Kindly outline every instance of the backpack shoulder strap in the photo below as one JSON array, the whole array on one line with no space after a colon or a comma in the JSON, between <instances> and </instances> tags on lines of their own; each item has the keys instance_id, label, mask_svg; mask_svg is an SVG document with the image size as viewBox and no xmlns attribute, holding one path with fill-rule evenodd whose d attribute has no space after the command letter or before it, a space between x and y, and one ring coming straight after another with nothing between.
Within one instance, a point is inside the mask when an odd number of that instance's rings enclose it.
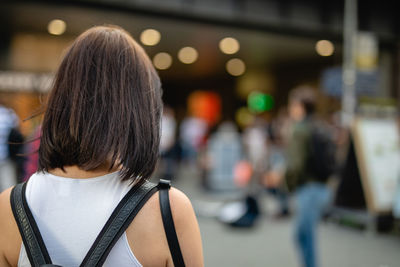
<instances>
[{"instance_id":1,"label":"backpack shoulder strap","mask_svg":"<svg viewBox=\"0 0 400 267\"><path fill-rule=\"evenodd\" d=\"M159 200L163 223L170 251L175 267L183 267L185 266L179 243L176 232L172 215L170 206L169 195L169 191L171 184L169 180L160 179L159 186L160 191L159 192Z\"/></svg>"},{"instance_id":2,"label":"backpack shoulder strap","mask_svg":"<svg viewBox=\"0 0 400 267\"><path fill-rule=\"evenodd\" d=\"M158 189L157 185L144 180L143 183L136 185L128 192L115 209L96 239L80 266L102 266L110 252L112 248L131 223L134 218L146 202Z\"/></svg>"},{"instance_id":3,"label":"backpack shoulder strap","mask_svg":"<svg viewBox=\"0 0 400 267\"><path fill-rule=\"evenodd\" d=\"M146 181L140 184L133 186L116 207L82 262L80 266L102 266L114 245L129 226L131 222L146 202L156 191L160 190L159 198L163 223L168 243L174 264L177 267L185 266L177 237L170 206L169 197L170 181L165 180L161 180L158 185ZM39 230L27 203L25 195L26 183L16 185L12 190L10 198L12 210L15 218L30 262L32 266L40 266L48 264L52 264L50 257Z\"/></svg>"},{"instance_id":4,"label":"backpack shoulder strap","mask_svg":"<svg viewBox=\"0 0 400 267\"><path fill-rule=\"evenodd\" d=\"M12 210L13 214L18 226L30 263L33 266L39 266L52 263L46 247L41 236L40 232L31 212L27 203L25 194L27 182L25 182L15 186L11 191L10 200Z\"/></svg>"}]
</instances>

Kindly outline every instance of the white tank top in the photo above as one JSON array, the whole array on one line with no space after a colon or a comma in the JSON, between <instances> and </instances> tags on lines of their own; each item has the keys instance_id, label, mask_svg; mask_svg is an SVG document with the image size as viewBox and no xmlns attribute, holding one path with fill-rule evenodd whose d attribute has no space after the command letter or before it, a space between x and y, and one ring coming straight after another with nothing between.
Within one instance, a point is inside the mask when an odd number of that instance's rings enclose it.
<instances>
[{"instance_id":1,"label":"white tank top","mask_svg":"<svg viewBox=\"0 0 400 267\"><path fill-rule=\"evenodd\" d=\"M122 198L130 190L129 182L123 182L116 172L107 175L86 179L65 178L46 173L35 173L29 180L26 190L26 199L34 218L37 223L53 264L69 267L78 267L114 209ZM107 267L142 266L138 261L131 250L125 232L112 249L103 266ZM26 267L30 266L24 246L22 244L18 263L18 267Z\"/></svg>"}]
</instances>

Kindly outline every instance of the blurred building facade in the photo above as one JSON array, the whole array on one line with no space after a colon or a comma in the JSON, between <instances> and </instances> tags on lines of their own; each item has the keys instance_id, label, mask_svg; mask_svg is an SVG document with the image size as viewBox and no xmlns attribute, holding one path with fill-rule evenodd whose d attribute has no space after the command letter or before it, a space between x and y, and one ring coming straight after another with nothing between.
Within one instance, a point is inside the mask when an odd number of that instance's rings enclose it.
<instances>
[{"instance_id":1,"label":"blurred building facade","mask_svg":"<svg viewBox=\"0 0 400 267\"><path fill-rule=\"evenodd\" d=\"M131 0L127 1L109 0L96 1L84 0L68 1L4 1L0 13L0 96L23 118L27 117L41 104L40 96L45 95L51 84L52 74L59 63L64 50L75 36L90 26L101 24L117 24L128 30L145 48L159 70L163 83L164 101L174 108L179 121L186 115L187 100L194 91L210 91L222 96L222 109L220 119L238 119L238 109L247 106L247 99L251 92L258 92L269 95L273 100L270 112L286 104L288 91L299 84L306 83L318 86L324 93L333 95L333 99L321 100L320 105L327 113L340 107L339 97L326 84L341 84L341 78L329 73L335 67L340 68L343 56L342 52L344 1L290 0L222 0L218 1L210 0ZM394 4L369 1L358 1L358 29L373 36L369 46L375 46L367 56L373 58L372 66L376 72L362 80L374 85L366 94L376 97L399 99L400 81L398 75L400 58L399 47L400 27ZM141 39L145 29L154 29L159 33L158 42L151 44ZM228 51L223 51L222 42L226 37L237 41L237 50L228 43ZM58 30L51 29L51 22L61 21ZM184 51L193 51L196 55L185 59ZM34 127L30 121L24 130L25 135ZM155 62L156 58L165 60L160 63ZM328 70L328 79L323 77Z\"/></svg>"}]
</instances>

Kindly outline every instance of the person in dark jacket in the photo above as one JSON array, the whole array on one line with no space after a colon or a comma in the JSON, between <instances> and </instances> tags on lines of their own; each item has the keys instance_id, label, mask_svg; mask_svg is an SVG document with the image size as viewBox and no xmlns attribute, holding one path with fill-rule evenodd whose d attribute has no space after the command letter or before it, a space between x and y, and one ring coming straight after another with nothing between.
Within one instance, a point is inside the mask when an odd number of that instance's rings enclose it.
<instances>
[{"instance_id":1,"label":"person in dark jacket","mask_svg":"<svg viewBox=\"0 0 400 267\"><path fill-rule=\"evenodd\" d=\"M310 145L314 127L318 123L313 116L315 109L315 96L313 88L303 87L293 89L289 96L289 115L293 121L291 132L287 149L287 163L286 178L289 189L295 192L296 204L295 233L295 239L301 258L303 266L308 267L318 267L316 251L316 242L315 238L317 226L322 214L330 199L331 193L325 182L328 178L316 175L310 163L311 146Z\"/></svg>"},{"instance_id":2,"label":"person in dark jacket","mask_svg":"<svg viewBox=\"0 0 400 267\"><path fill-rule=\"evenodd\" d=\"M13 163L15 167L16 177L16 182L21 182L25 174L24 171L24 164L26 159L23 155L24 151L24 138L22 134L18 128L13 128L10 132L8 139L9 154L9 158Z\"/></svg>"}]
</instances>

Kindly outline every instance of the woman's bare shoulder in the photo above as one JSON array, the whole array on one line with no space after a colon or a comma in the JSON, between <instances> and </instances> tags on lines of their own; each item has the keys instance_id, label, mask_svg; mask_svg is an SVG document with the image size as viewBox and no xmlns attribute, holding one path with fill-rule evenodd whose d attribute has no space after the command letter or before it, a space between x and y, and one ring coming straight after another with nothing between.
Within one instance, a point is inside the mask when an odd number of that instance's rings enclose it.
<instances>
[{"instance_id":1,"label":"woman's bare shoulder","mask_svg":"<svg viewBox=\"0 0 400 267\"><path fill-rule=\"evenodd\" d=\"M170 199L171 209L178 238L182 253L186 266L204 266L203 257L202 245L200 231L197 219L193 208L191 202L187 196L182 192L177 189L173 188L170 191Z\"/></svg>"},{"instance_id":2,"label":"woman's bare shoulder","mask_svg":"<svg viewBox=\"0 0 400 267\"><path fill-rule=\"evenodd\" d=\"M183 228L181 229L187 228L188 224L197 224L197 220L190 199L183 192L173 187L169 191L170 205L173 218L175 226L178 229ZM157 218L160 220L153 220L155 227L160 228L161 225L161 230L164 231L162 223L160 206L159 201L159 194L155 193L148 201L143 208L143 215L150 215L146 220L151 218Z\"/></svg>"},{"instance_id":3,"label":"woman's bare shoulder","mask_svg":"<svg viewBox=\"0 0 400 267\"><path fill-rule=\"evenodd\" d=\"M0 193L0 233L2 233L0 236L0 266L16 266L18 261L19 252L21 245L22 241L18 231L18 227L14 219L10 203L10 196L12 188L10 188Z\"/></svg>"},{"instance_id":4,"label":"woman's bare shoulder","mask_svg":"<svg viewBox=\"0 0 400 267\"><path fill-rule=\"evenodd\" d=\"M10 227L11 223L9 222L14 221L11 207L10 202L10 197L12 188L8 188L10 189L7 189L1 193L0 194L0 228L1 226L3 231L4 226L5 227ZM5 232L1 231L3 233L7 233Z\"/></svg>"},{"instance_id":5,"label":"woman's bare shoulder","mask_svg":"<svg viewBox=\"0 0 400 267\"><path fill-rule=\"evenodd\" d=\"M155 258L150 256L148 251L140 249L148 246L134 246L143 242L152 242L146 245L153 247L153 252L157 251L157 255L162 255L161 261L166 261L166 266L172 266L172 262L162 220L159 202L159 195L157 192L149 199L130 226L127 232L130 245L135 255L143 265L150 264L148 265L156 264L156 262L148 262L148 259L155 260ZM170 188L169 193L171 210L179 242L186 266L203 266L203 256L200 233L195 213L190 200L183 192L175 188Z\"/></svg>"}]
</instances>

